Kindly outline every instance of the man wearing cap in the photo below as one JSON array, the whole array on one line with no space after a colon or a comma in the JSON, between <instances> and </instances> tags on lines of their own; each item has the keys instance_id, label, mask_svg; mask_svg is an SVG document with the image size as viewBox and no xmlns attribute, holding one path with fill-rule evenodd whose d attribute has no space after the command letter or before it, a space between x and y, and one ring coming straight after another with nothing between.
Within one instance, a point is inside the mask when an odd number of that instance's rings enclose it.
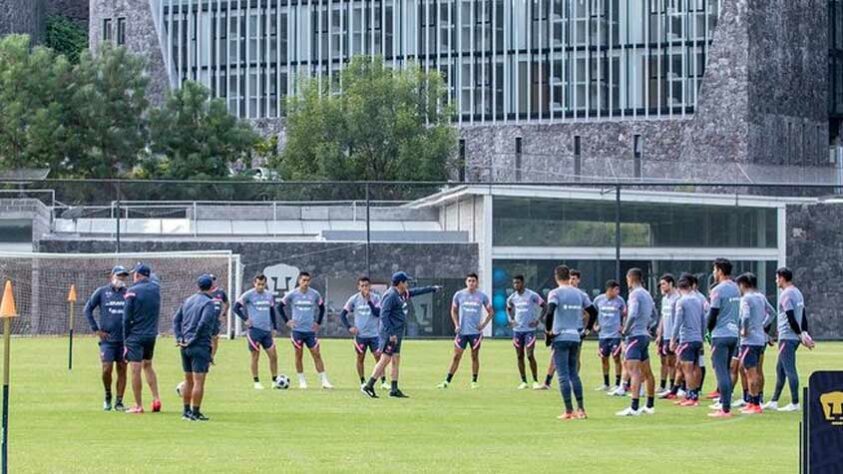
<instances>
[{"instance_id":1,"label":"man wearing cap","mask_svg":"<svg viewBox=\"0 0 843 474\"><path fill-rule=\"evenodd\" d=\"M212 341L213 333L218 317L218 311L212 295L213 277L207 274L199 277L197 283L199 291L187 299L178 310L173 320L173 329L177 344L180 348L183 371L185 376L184 385L181 392L184 406L183 419L194 421L208 421L207 417L201 413L200 408L204 393L204 383L211 361Z\"/></svg>"},{"instance_id":2,"label":"man wearing cap","mask_svg":"<svg viewBox=\"0 0 843 474\"><path fill-rule=\"evenodd\" d=\"M123 329L126 359L131 369L131 382L135 405L126 412L137 414L143 413L141 371L142 369L153 396L152 411L157 412L161 410L161 404L158 390L157 377L152 365L152 361L157 335L161 301L159 283L150 279L151 271L149 266L139 262L132 270L134 284L128 290L125 296L125 304L123 318Z\"/></svg>"},{"instance_id":3,"label":"man wearing cap","mask_svg":"<svg viewBox=\"0 0 843 474\"><path fill-rule=\"evenodd\" d=\"M379 349L381 356L373 371L372 375L361 388L362 392L371 398L378 398L373 386L385 372L386 366L392 363L391 377L392 381L389 396L395 398L408 398L398 387L401 343L404 335L410 299L414 296L435 292L442 288L438 286L433 286L409 289L409 282L412 278L404 272L400 271L392 275L392 287L385 292L379 308L369 299L368 303L373 315L380 318L379 339Z\"/></svg>"},{"instance_id":4,"label":"man wearing cap","mask_svg":"<svg viewBox=\"0 0 843 474\"><path fill-rule=\"evenodd\" d=\"M212 340L211 359L213 363L218 348L219 336L221 329L221 324L220 319L224 317L228 312L229 306L229 300L227 295L223 288L218 285L216 276L212 274L209 275L213 282L212 287L210 291L210 295L217 311L217 315L212 333Z\"/></svg>"},{"instance_id":5,"label":"man wearing cap","mask_svg":"<svg viewBox=\"0 0 843 474\"><path fill-rule=\"evenodd\" d=\"M126 288L129 273L123 266L115 266L111 272L111 280L109 284L97 288L87 301L84 309L84 313L92 330L99 338L100 357L102 366L102 380L105 392L103 407L104 411L110 411L112 407L112 392L111 388L113 367L116 366L117 375L115 411L124 411L123 397L126 385L126 365L124 357L123 331L122 322L124 312ZM99 307L99 323L94 316L94 311Z\"/></svg>"}]
</instances>

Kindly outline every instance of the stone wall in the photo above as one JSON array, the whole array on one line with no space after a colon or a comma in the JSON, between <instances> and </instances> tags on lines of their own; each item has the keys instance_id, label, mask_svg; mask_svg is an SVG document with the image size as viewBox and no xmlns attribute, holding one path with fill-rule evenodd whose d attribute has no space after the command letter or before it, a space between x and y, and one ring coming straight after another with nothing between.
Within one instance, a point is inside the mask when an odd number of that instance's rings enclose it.
<instances>
[{"instance_id":1,"label":"stone wall","mask_svg":"<svg viewBox=\"0 0 843 474\"><path fill-rule=\"evenodd\" d=\"M47 16L55 15L67 17L86 29L88 29L89 21L89 6L90 0L48 0L46 11Z\"/></svg>"},{"instance_id":2,"label":"stone wall","mask_svg":"<svg viewBox=\"0 0 843 474\"><path fill-rule=\"evenodd\" d=\"M149 0L90 0L89 45L94 52L103 41L103 20L112 19L113 31L116 36L116 28L117 18L126 18L126 48L130 51L144 56L147 62L147 68L150 79L148 91L148 98L153 105L162 104L169 89L167 72L152 14Z\"/></svg>"},{"instance_id":3,"label":"stone wall","mask_svg":"<svg viewBox=\"0 0 843 474\"><path fill-rule=\"evenodd\" d=\"M13 33L30 35L37 42L43 41L45 31L45 0L3 0L0 4L0 37Z\"/></svg>"},{"instance_id":4,"label":"stone wall","mask_svg":"<svg viewBox=\"0 0 843 474\"><path fill-rule=\"evenodd\" d=\"M123 241L120 249L125 252L150 252L216 250L229 250L240 255L244 266L242 289L250 288L253 275L278 265L285 265L313 273L313 286L328 300L329 314L322 332L323 336L336 336L347 337L348 333L339 322L338 313L344 303L344 297L335 297L328 283L342 280L353 285L358 276L366 273L365 246L360 244L316 242L249 242L195 241L188 242L158 241ZM468 271L477 270L479 261L477 244L446 244L376 243L371 246L371 278L377 283L387 282L392 273L399 270L406 271L419 280L419 284L440 284L445 286L445 291L433 299L432 324L434 335L449 335L452 330L449 313L450 295L462 287L463 278ZM111 241L47 239L38 243L38 251L54 253L109 253L115 251L115 243Z\"/></svg>"},{"instance_id":5,"label":"stone wall","mask_svg":"<svg viewBox=\"0 0 843 474\"><path fill-rule=\"evenodd\" d=\"M839 281L843 273L843 235L840 224L843 220L843 205L839 204L815 204L787 206L787 265L794 271L794 283L803 293L808 314L811 334L817 337L838 339L843 338L843 327L841 313L843 306L843 293L839 288Z\"/></svg>"}]
</instances>

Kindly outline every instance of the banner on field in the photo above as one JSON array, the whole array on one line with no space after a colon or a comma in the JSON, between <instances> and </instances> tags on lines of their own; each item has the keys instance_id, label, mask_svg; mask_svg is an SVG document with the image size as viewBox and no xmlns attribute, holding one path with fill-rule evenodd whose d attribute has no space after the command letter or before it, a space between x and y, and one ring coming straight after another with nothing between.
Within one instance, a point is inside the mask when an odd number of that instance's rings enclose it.
<instances>
[{"instance_id":1,"label":"banner on field","mask_svg":"<svg viewBox=\"0 0 843 474\"><path fill-rule=\"evenodd\" d=\"M801 473L806 474L825 474L840 473L843 465L843 371L821 371L813 373L810 377L804 407L802 429Z\"/></svg>"}]
</instances>

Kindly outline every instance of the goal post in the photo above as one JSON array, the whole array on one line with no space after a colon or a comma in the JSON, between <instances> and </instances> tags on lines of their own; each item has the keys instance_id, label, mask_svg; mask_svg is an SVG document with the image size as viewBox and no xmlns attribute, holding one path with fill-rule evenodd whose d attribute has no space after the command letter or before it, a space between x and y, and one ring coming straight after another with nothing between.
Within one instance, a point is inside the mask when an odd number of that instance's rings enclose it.
<instances>
[{"instance_id":1,"label":"goal post","mask_svg":"<svg viewBox=\"0 0 843 474\"><path fill-rule=\"evenodd\" d=\"M66 335L70 328L67 297L70 286L74 285L79 295L73 329L76 334L90 334L90 327L81 310L96 288L109 283L111 269L118 264L130 269L139 261L151 266L153 276L161 285L161 312L159 322L159 334L171 334L173 316L184 299L197 291L196 278L204 273L213 274L233 302L239 294L241 285L239 277L242 273L240 256L228 251L189 251L185 252L84 254L68 253L28 253L0 252L0 282L12 281L20 316L13 321L12 334L19 336ZM230 329L224 334L229 337L234 335L231 305L227 314L221 316L221 327Z\"/></svg>"}]
</instances>

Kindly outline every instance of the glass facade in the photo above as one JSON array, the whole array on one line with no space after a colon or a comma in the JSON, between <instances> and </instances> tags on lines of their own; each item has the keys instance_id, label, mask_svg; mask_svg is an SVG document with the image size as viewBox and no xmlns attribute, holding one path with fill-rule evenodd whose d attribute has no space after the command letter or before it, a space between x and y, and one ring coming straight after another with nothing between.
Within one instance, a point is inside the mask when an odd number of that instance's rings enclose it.
<instances>
[{"instance_id":1,"label":"glass facade","mask_svg":"<svg viewBox=\"0 0 843 474\"><path fill-rule=\"evenodd\" d=\"M664 247L777 248L777 210L773 208L761 208L691 204L623 201L620 214L621 230L621 246L626 247ZM615 245L615 202L599 200L569 200L529 198L495 197L493 207L493 246L529 246L610 247Z\"/></svg>"},{"instance_id":2,"label":"glass facade","mask_svg":"<svg viewBox=\"0 0 843 474\"><path fill-rule=\"evenodd\" d=\"M497 338L511 335L504 311L505 298L512 292L511 285L511 278L518 274L524 275L527 286L544 296L556 286L553 276L554 267L562 263L580 270L583 275L580 288L587 292L592 299L602 292L606 280L616 278L615 260L494 260L493 265L493 304L495 312L493 333ZM708 260L621 260L621 277L629 268L638 267L644 271L646 284L658 305L661 298L657 288L658 278L665 273L671 273L678 277L683 272L690 272L696 274L701 283L701 291L707 295L713 283L711 271L712 262ZM763 292L771 303L775 303L777 296L775 282L776 261L733 261L734 267L733 271L734 277L749 270L758 276L759 290ZM622 296L626 297L628 290L625 281L621 278Z\"/></svg>"},{"instance_id":3,"label":"glass facade","mask_svg":"<svg viewBox=\"0 0 843 474\"><path fill-rule=\"evenodd\" d=\"M353 55L380 55L391 68L413 65L442 73L459 122L480 122L526 120L560 121L576 118L679 115L694 112L709 45L719 10L719 0L310 0L152 0L161 47L173 87L188 79L206 84L216 97L225 98L232 113L245 118L281 117L281 99L295 90L296 79L304 74L340 86L338 72Z\"/></svg>"},{"instance_id":4,"label":"glass facade","mask_svg":"<svg viewBox=\"0 0 843 474\"><path fill-rule=\"evenodd\" d=\"M829 60L828 64L829 72L829 112L831 116L838 118L843 117L843 0L829 0L829 16Z\"/></svg>"}]
</instances>

